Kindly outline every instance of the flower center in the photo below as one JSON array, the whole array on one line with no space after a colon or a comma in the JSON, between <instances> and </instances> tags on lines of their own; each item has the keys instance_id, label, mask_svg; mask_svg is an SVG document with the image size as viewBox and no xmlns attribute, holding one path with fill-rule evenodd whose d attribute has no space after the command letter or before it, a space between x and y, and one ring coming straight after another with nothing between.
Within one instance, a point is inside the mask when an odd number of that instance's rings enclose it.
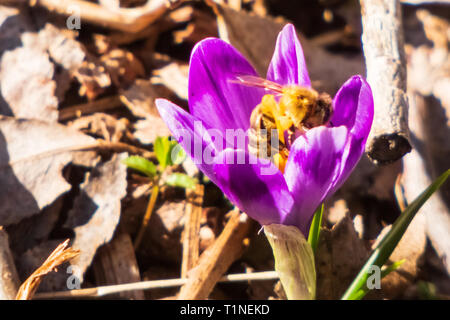
<instances>
[{"instance_id":1,"label":"flower center","mask_svg":"<svg viewBox=\"0 0 450 320\"><path fill-rule=\"evenodd\" d=\"M298 136L305 134L308 129L322 125L326 125L331 117L332 113L332 101L329 95L325 93L320 94L314 90L298 86L285 86L278 95L282 96L277 101L275 95L269 94L264 95L260 103L256 106L251 115L250 122L251 126L250 131L250 138L249 151L258 157L265 158L270 158L282 173L285 168L289 154L290 147Z\"/></svg>"}]
</instances>

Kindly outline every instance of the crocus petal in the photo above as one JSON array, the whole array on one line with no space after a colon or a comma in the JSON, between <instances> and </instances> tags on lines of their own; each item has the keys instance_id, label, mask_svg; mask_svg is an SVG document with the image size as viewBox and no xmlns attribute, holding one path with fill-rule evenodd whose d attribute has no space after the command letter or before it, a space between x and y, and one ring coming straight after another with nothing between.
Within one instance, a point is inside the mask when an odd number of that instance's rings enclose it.
<instances>
[{"instance_id":1,"label":"crocus petal","mask_svg":"<svg viewBox=\"0 0 450 320\"><path fill-rule=\"evenodd\" d=\"M338 178L335 182L331 192L332 193L339 188L348 177L358 162L364 152L366 142L372 125L374 112L373 96L369 85L361 76L352 76L341 88L336 95L333 102L334 108L334 112L330 123L334 126L339 126L343 125L348 128L350 135L349 141Z\"/></svg>"},{"instance_id":2,"label":"crocus petal","mask_svg":"<svg viewBox=\"0 0 450 320\"><path fill-rule=\"evenodd\" d=\"M238 75L250 75L257 76L257 72L239 52L230 45L220 39L210 38L197 43L191 56L189 74L189 100L190 112L199 119L203 121L211 127L224 131L226 129L248 129L251 112L261 100L264 93L262 89L246 86L235 82Z\"/></svg>"},{"instance_id":3,"label":"crocus petal","mask_svg":"<svg viewBox=\"0 0 450 320\"><path fill-rule=\"evenodd\" d=\"M283 176L281 173L270 161L257 158L241 150L226 149L216 158L217 163L214 167L215 174L217 178L217 184L229 199L240 209L263 225L277 223L281 223L290 210L293 203L293 201Z\"/></svg>"},{"instance_id":4,"label":"crocus petal","mask_svg":"<svg viewBox=\"0 0 450 320\"><path fill-rule=\"evenodd\" d=\"M371 128L374 110L372 93L369 85L362 77L357 75L346 81L337 93L333 102L333 115L331 119L331 125L337 127L343 125L347 127L352 135L358 138L367 138Z\"/></svg>"},{"instance_id":5,"label":"crocus petal","mask_svg":"<svg viewBox=\"0 0 450 320\"><path fill-rule=\"evenodd\" d=\"M311 84L306 65L302 48L297 36L295 28L292 24L287 24L280 33L277 40L275 51L270 64L267 75L268 80L284 85L298 85L310 88Z\"/></svg>"},{"instance_id":6,"label":"crocus petal","mask_svg":"<svg viewBox=\"0 0 450 320\"><path fill-rule=\"evenodd\" d=\"M178 106L165 99L157 99L155 103L160 114L173 136L193 160L196 165L214 182L216 182L213 167L214 159L226 146L222 133L220 131L208 128L204 123Z\"/></svg>"},{"instance_id":7,"label":"crocus petal","mask_svg":"<svg viewBox=\"0 0 450 320\"><path fill-rule=\"evenodd\" d=\"M324 201L334 183L340 171L342 159L344 155L349 136L347 128L344 126L332 128L321 126L309 130L306 134L296 139L291 148L284 175L289 189L295 201L295 208L283 223L296 226L307 236L310 222L315 209Z\"/></svg>"}]
</instances>

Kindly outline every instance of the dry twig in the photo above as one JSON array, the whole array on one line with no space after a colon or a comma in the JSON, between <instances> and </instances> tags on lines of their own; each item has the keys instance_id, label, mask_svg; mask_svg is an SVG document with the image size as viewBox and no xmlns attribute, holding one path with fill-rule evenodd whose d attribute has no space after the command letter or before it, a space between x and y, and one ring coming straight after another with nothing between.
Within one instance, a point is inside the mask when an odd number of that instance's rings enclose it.
<instances>
[{"instance_id":1,"label":"dry twig","mask_svg":"<svg viewBox=\"0 0 450 320\"><path fill-rule=\"evenodd\" d=\"M167 279L165 280L143 281L141 282L90 288L56 292L42 293L36 294L34 298L39 299L74 298L89 297L99 297L131 291L140 290L157 289L173 287L184 285L189 279ZM275 280L279 279L278 275L276 271L264 271L266 272L261 272L237 274L232 274L221 277L218 282L232 282L266 280Z\"/></svg>"},{"instance_id":2,"label":"dry twig","mask_svg":"<svg viewBox=\"0 0 450 320\"><path fill-rule=\"evenodd\" d=\"M213 289L215 285L233 262L241 256L248 244L245 240L247 237L252 225L252 221L246 214L241 214L237 211L233 211L230 218L222 232L215 242L206 250L202 253L197 266L188 273L188 281L180 290L178 297L179 300L197 300L206 299Z\"/></svg>"},{"instance_id":3,"label":"dry twig","mask_svg":"<svg viewBox=\"0 0 450 320\"><path fill-rule=\"evenodd\" d=\"M79 255L79 250L75 250L71 248L67 248L70 239L68 239L62 243L54 250L43 264L28 277L28 278L20 287L15 300L30 300L33 296L44 276L50 272L55 271L58 266L70 260Z\"/></svg>"},{"instance_id":4,"label":"dry twig","mask_svg":"<svg viewBox=\"0 0 450 320\"><path fill-rule=\"evenodd\" d=\"M97 112L100 112L116 108L123 105L119 95L114 95L116 96L107 97L93 101L83 104L68 107L63 109L59 111L59 121L65 121L76 117L80 117L80 116Z\"/></svg>"},{"instance_id":5,"label":"dry twig","mask_svg":"<svg viewBox=\"0 0 450 320\"><path fill-rule=\"evenodd\" d=\"M195 190L188 192L187 197L188 200L185 211L186 219L183 243L183 252L181 272L181 277L186 279L188 271L197 265L199 254L199 247L200 241L199 237L200 227L200 223L202 212L202 207L204 191L203 185L198 184Z\"/></svg>"},{"instance_id":6,"label":"dry twig","mask_svg":"<svg viewBox=\"0 0 450 320\"><path fill-rule=\"evenodd\" d=\"M396 0L361 0L363 31L362 38L367 69L367 79L372 89L373 93L375 110L374 121L366 148L369 156L375 163L383 164L392 162L400 158L411 150L407 118L408 106L406 91L406 66L400 2Z\"/></svg>"},{"instance_id":7,"label":"dry twig","mask_svg":"<svg viewBox=\"0 0 450 320\"><path fill-rule=\"evenodd\" d=\"M106 27L131 33L135 33L140 31L155 21L170 9L184 1L185 0L156 0L148 1L144 6L136 8L119 8L115 10L91 2L79 0L29 0L30 5L38 5L44 7L50 11L63 15L68 16L79 14L82 21Z\"/></svg>"}]
</instances>

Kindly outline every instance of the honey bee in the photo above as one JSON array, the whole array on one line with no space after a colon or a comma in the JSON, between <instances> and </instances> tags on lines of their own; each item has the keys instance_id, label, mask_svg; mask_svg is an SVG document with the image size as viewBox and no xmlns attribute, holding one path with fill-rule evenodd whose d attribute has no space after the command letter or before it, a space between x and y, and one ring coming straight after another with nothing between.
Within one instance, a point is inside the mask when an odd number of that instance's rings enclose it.
<instances>
[{"instance_id":1,"label":"honey bee","mask_svg":"<svg viewBox=\"0 0 450 320\"><path fill-rule=\"evenodd\" d=\"M283 86L265 79L253 76L238 76L235 82L244 85L262 88L273 93L264 95L260 104L258 104L252 112L250 120L249 141L249 151L257 155L261 155L261 146L272 146L272 130L276 129L278 133L278 139L277 148L266 148L263 152L265 156L272 157L282 172L289 153L288 149L298 135L301 134L314 127L325 125L329 122L332 115L332 99L327 93L319 93L312 89L294 85L288 86Z\"/></svg>"}]
</instances>

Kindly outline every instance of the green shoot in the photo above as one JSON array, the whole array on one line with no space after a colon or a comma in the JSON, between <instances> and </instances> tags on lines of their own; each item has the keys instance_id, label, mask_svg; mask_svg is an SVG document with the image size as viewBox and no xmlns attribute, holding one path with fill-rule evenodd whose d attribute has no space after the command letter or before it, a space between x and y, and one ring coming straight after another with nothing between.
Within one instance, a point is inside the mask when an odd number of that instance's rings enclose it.
<instances>
[{"instance_id":1,"label":"green shoot","mask_svg":"<svg viewBox=\"0 0 450 320\"><path fill-rule=\"evenodd\" d=\"M441 186L447 179L450 174L450 169L449 169L439 177L420 195L408 206L393 225L391 229L380 242L368 260L345 293L341 299L346 300L357 300L362 299L369 290L367 287L367 281L370 275L369 271L372 265L377 266L381 268L386 262L405 232L415 215L423 205Z\"/></svg>"},{"instance_id":2,"label":"green shoot","mask_svg":"<svg viewBox=\"0 0 450 320\"><path fill-rule=\"evenodd\" d=\"M311 223L310 229L308 237L308 242L311 246L313 250L314 253L316 253L317 248L319 240L320 232L322 223L322 219L324 207L323 203L316 211L314 214L313 219Z\"/></svg>"}]
</instances>

